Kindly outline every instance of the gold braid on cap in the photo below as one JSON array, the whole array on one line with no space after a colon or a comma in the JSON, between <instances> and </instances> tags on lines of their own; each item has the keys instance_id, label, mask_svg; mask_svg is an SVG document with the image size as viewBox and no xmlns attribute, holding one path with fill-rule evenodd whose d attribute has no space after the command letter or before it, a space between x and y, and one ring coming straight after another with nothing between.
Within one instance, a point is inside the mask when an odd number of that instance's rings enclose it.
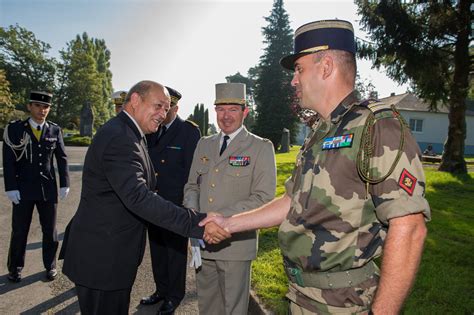
<instances>
[{"instance_id":1,"label":"gold braid on cap","mask_svg":"<svg viewBox=\"0 0 474 315\"><path fill-rule=\"evenodd\" d=\"M222 99L218 99L215 101L215 105L222 105L231 104L242 105L246 105L246 103L245 99L233 98L220 98Z\"/></svg>"},{"instance_id":2,"label":"gold braid on cap","mask_svg":"<svg viewBox=\"0 0 474 315\"><path fill-rule=\"evenodd\" d=\"M172 105L176 105L178 102L179 100L180 99L175 96L170 96L171 103Z\"/></svg>"}]
</instances>

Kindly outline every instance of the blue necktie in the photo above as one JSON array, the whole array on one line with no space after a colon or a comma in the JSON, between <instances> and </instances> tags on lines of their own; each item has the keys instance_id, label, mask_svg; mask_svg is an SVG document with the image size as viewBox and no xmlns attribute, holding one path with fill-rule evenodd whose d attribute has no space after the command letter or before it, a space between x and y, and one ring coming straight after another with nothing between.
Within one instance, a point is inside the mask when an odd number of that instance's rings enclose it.
<instances>
[{"instance_id":1,"label":"blue necktie","mask_svg":"<svg viewBox=\"0 0 474 315\"><path fill-rule=\"evenodd\" d=\"M223 141L220 151L220 155L222 155L222 154L226 148L227 146L227 142L230 137L227 135L225 135L223 139Z\"/></svg>"}]
</instances>

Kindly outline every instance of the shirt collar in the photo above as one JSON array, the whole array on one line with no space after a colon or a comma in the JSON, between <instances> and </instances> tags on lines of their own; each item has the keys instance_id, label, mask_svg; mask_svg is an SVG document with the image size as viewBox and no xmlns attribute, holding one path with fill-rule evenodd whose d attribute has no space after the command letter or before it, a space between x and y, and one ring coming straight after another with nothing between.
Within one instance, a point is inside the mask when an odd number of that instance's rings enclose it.
<instances>
[{"instance_id":1,"label":"shirt collar","mask_svg":"<svg viewBox=\"0 0 474 315\"><path fill-rule=\"evenodd\" d=\"M358 103L358 100L357 95L355 90L354 90L345 97L339 104L331 113L330 116L331 122L335 124L339 122L342 118L354 105Z\"/></svg>"},{"instance_id":2,"label":"shirt collar","mask_svg":"<svg viewBox=\"0 0 474 315\"><path fill-rule=\"evenodd\" d=\"M143 132L134 118L125 110L122 111L132 120L132 121L135 125L139 131L142 138L145 136Z\"/></svg>"},{"instance_id":3,"label":"shirt collar","mask_svg":"<svg viewBox=\"0 0 474 315\"><path fill-rule=\"evenodd\" d=\"M168 131L170 127L176 119L177 117L176 115L175 118L167 124L165 126Z\"/></svg>"},{"instance_id":4,"label":"shirt collar","mask_svg":"<svg viewBox=\"0 0 474 315\"><path fill-rule=\"evenodd\" d=\"M34 128L35 129L37 129L37 125L38 126L42 129L43 127L46 123L46 121L45 121L41 124L36 123L31 117L30 117L28 121L29 121L30 126Z\"/></svg>"},{"instance_id":5,"label":"shirt collar","mask_svg":"<svg viewBox=\"0 0 474 315\"><path fill-rule=\"evenodd\" d=\"M242 124L239 128L232 133L227 135L228 137L229 135L229 139L227 140L227 144L229 144L237 135L243 128L243 126ZM221 131L220 134L220 142L222 145L223 139L223 138L225 134Z\"/></svg>"}]
</instances>

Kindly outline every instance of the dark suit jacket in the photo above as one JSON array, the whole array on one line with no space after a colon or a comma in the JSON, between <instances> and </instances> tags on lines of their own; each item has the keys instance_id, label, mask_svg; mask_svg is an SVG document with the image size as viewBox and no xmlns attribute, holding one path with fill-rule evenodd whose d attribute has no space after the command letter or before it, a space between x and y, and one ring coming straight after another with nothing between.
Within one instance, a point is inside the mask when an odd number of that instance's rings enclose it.
<instances>
[{"instance_id":1,"label":"dark suit jacket","mask_svg":"<svg viewBox=\"0 0 474 315\"><path fill-rule=\"evenodd\" d=\"M194 151L201 135L198 126L191 122L182 120L178 115L161 139L158 132L146 136L150 156L155 170L156 182L156 192L164 198L178 205L182 205L183 197L183 188L187 181L193 157Z\"/></svg>"},{"instance_id":2,"label":"dark suit jacket","mask_svg":"<svg viewBox=\"0 0 474 315\"><path fill-rule=\"evenodd\" d=\"M58 168L60 187L69 187L69 180L67 159L61 130L59 126L49 121L45 123L39 142L35 137L27 120L22 121L18 120L10 123L6 128L8 128L8 138L14 145L19 145L25 134L29 135L32 143L27 145L27 151L18 162L12 149L3 142L3 167L5 187L6 191L16 190L20 191L21 200L48 201L57 202L57 185L55 171L53 164L53 155L55 156ZM17 156L21 155L21 151L16 151Z\"/></svg>"},{"instance_id":3,"label":"dark suit jacket","mask_svg":"<svg viewBox=\"0 0 474 315\"><path fill-rule=\"evenodd\" d=\"M143 257L146 234L146 221L173 231L184 236L202 238L203 228L198 227L197 223L204 218L202 214L178 207L153 192L155 185L154 171L144 141L135 125L123 111L116 117L107 122L96 134L85 158L83 174L81 200L77 211L71 223L67 238L63 271L74 283L94 289L103 290L118 290L132 287L138 267Z\"/></svg>"}]
</instances>

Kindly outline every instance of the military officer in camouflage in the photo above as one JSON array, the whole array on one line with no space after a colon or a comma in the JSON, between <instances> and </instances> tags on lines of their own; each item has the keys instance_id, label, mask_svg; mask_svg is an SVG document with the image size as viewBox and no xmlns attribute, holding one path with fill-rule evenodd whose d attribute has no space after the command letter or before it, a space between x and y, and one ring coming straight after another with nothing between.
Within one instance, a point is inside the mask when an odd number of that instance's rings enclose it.
<instances>
[{"instance_id":1,"label":"military officer in camouflage","mask_svg":"<svg viewBox=\"0 0 474 315\"><path fill-rule=\"evenodd\" d=\"M298 28L295 34L295 52L281 60L281 66L294 71L293 83L302 108L315 111L317 116L312 128L299 153L293 173L286 183L286 195L255 210L227 218L215 217L201 222L215 221L232 233L245 230L280 225L279 241L289 282L290 314L398 314L413 283L421 258L426 231L425 221L430 220L430 209L425 197L425 178L420 160L421 152L409 130L394 107L374 101L358 101L354 92L356 70L354 33L351 23L340 20L326 20L309 23ZM373 260L381 255L384 251L380 271ZM208 242L213 242L212 238L205 237Z\"/></svg>"}]
</instances>

